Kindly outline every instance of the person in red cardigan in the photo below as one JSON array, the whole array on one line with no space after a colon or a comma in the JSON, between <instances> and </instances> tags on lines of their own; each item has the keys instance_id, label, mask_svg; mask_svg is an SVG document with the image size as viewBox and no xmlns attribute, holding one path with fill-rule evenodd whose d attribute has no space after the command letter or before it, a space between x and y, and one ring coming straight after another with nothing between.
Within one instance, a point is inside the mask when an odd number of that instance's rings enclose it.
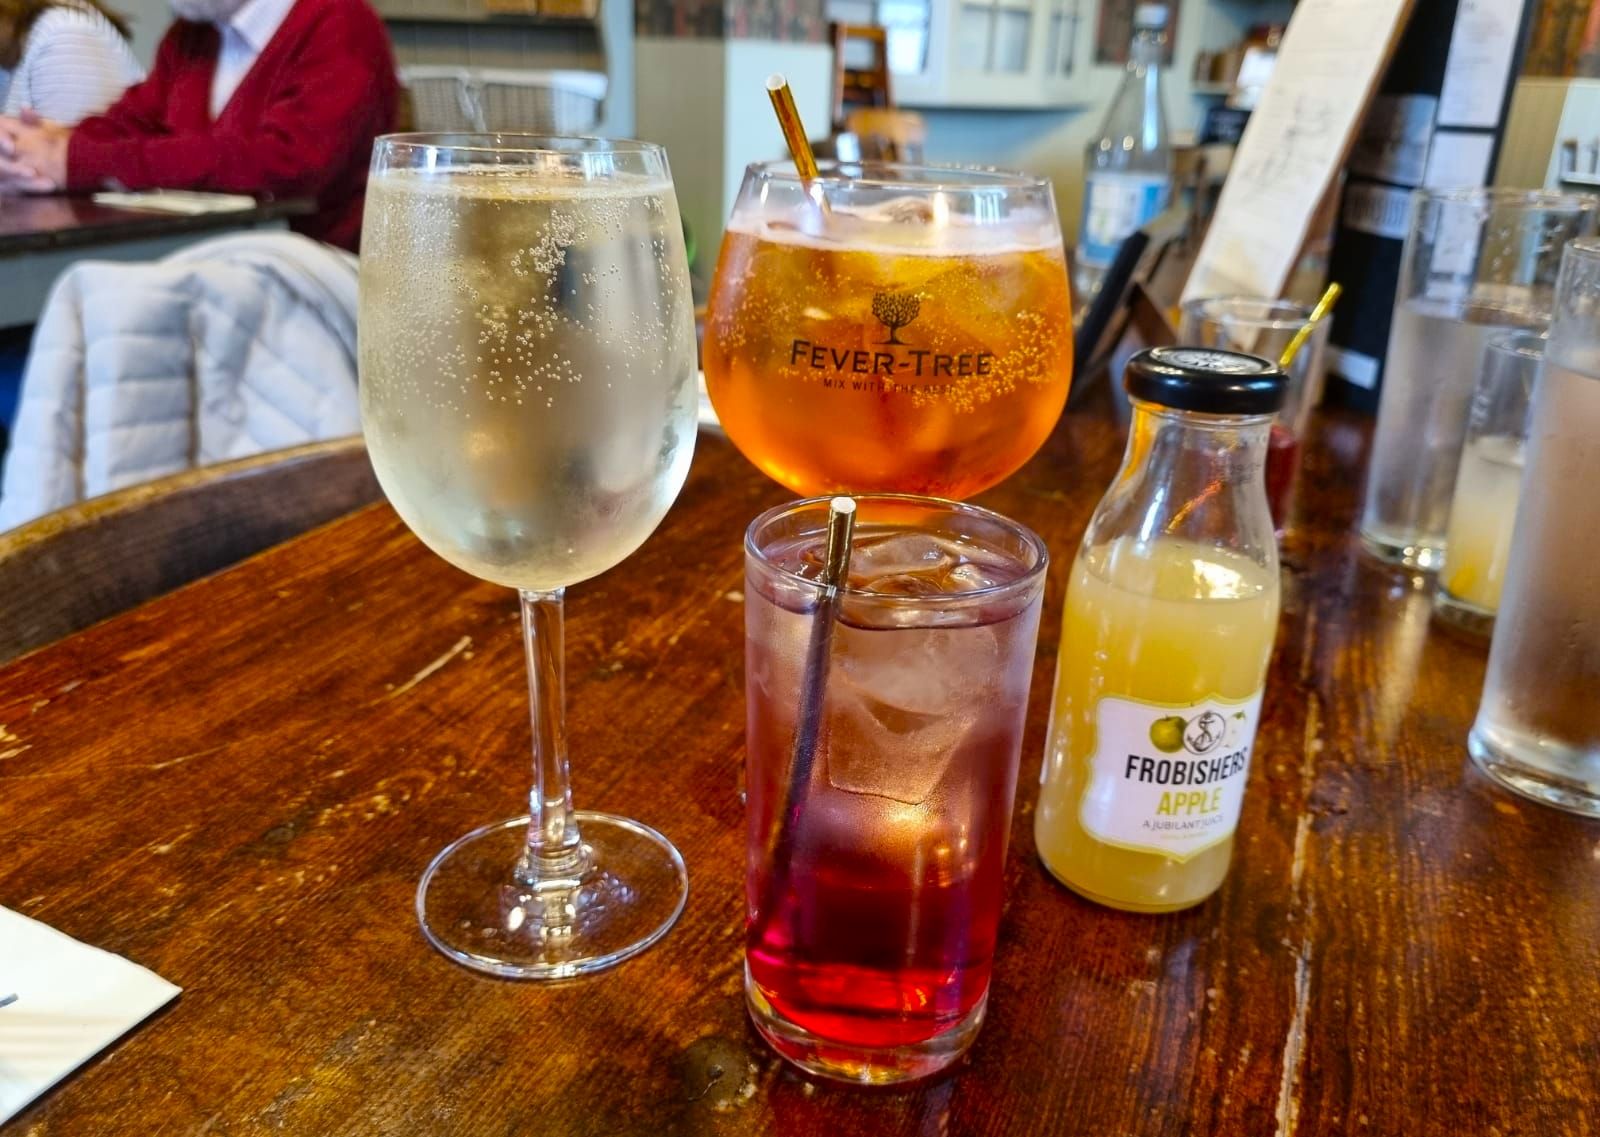
<instances>
[{"instance_id":1,"label":"person in red cardigan","mask_svg":"<svg viewBox=\"0 0 1600 1137\"><path fill-rule=\"evenodd\" d=\"M70 128L28 115L0 119L0 193L167 188L314 198L317 211L290 224L308 236L353 250L357 244L372 140L393 127L399 92L391 48L382 20L366 0L172 0L179 19L164 36L150 75L105 112Z\"/></svg>"}]
</instances>

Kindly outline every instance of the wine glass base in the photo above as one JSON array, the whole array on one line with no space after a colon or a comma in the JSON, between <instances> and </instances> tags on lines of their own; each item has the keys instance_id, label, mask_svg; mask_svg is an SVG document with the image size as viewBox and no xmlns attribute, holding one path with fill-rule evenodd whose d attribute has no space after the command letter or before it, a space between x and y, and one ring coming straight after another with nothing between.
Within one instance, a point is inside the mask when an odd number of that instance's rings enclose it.
<instances>
[{"instance_id":1,"label":"wine glass base","mask_svg":"<svg viewBox=\"0 0 1600 1137\"><path fill-rule=\"evenodd\" d=\"M632 820L594 812L574 812L591 867L576 880L529 886L512 875L525 849L528 815L474 829L442 850L425 870L418 887L415 908L424 933L436 948L463 966L506 978L561 979L597 971L614 965L650 947L668 931L685 907L688 885L683 859L673 845L656 830Z\"/></svg>"}]
</instances>

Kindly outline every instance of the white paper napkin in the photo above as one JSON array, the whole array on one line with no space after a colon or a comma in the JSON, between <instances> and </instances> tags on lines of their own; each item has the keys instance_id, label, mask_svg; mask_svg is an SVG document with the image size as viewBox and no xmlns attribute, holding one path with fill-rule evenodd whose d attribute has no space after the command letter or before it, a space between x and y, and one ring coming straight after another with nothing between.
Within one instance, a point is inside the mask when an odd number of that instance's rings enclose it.
<instances>
[{"instance_id":1,"label":"white paper napkin","mask_svg":"<svg viewBox=\"0 0 1600 1137\"><path fill-rule=\"evenodd\" d=\"M0 999L14 993L18 1000L0 1009L0 1124L7 1120L61 1079L177 995L180 989L148 970L121 957L80 942L30 918L0 907Z\"/></svg>"},{"instance_id":2,"label":"white paper napkin","mask_svg":"<svg viewBox=\"0 0 1600 1137\"><path fill-rule=\"evenodd\" d=\"M245 195L225 194L196 191L155 190L134 192L105 192L93 194L92 200L97 204L128 209L184 215L198 215L212 213L238 212L254 208L257 204L256 198Z\"/></svg>"}]
</instances>

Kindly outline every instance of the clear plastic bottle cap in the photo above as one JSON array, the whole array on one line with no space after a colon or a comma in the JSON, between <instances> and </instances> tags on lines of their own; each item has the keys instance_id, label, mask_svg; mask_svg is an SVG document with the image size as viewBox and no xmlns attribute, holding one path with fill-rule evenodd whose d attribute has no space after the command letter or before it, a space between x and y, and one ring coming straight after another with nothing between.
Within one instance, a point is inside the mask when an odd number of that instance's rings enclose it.
<instances>
[{"instance_id":1,"label":"clear plastic bottle cap","mask_svg":"<svg viewBox=\"0 0 1600 1137\"><path fill-rule=\"evenodd\" d=\"M1137 28L1164 29L1168 22L1168 9L1164 4L1147 2L1136 5L1133 24Z\"/></svg>"}]
</instances>

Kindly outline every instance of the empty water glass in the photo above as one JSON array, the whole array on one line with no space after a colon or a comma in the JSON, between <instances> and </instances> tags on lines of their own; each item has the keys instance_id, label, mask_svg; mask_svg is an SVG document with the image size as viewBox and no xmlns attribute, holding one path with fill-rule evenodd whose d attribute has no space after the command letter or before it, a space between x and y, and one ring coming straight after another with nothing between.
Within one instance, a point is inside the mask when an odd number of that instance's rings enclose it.
<instances>
[{"instance_id":1,"label":"empty water glass","mask_svg":"<svg viewBox=\"0 0 1600 1137\"><path fill-rule=\"evenodd\" d=\"M1600 240L1571 242L1564 255L1552 325L1530 415L1523 489L1491 648L1484 694L1467 745L1476 764L1501 783L1535 800L1600 818L1600 591L1594 576L1600 560Z\"/></svg>"},{"instance_id":2,"label":"empty water glass","mask_svg":"<svg viewBox=\"0 0 1600 1137\"><path fill-rule=\"evenodd\" d=\"M1417 190L1402 258L1361 525L1362 543L1380 559L1436 571L1443 558L1451 497L1465 435L1471 394L1486 344L1503 333L1523 329L1542 331L1548 324L1562 245L1571 238L1593 233L1600 199L1588 195L1512 189Z\"/></svg>"}]
</instances>

